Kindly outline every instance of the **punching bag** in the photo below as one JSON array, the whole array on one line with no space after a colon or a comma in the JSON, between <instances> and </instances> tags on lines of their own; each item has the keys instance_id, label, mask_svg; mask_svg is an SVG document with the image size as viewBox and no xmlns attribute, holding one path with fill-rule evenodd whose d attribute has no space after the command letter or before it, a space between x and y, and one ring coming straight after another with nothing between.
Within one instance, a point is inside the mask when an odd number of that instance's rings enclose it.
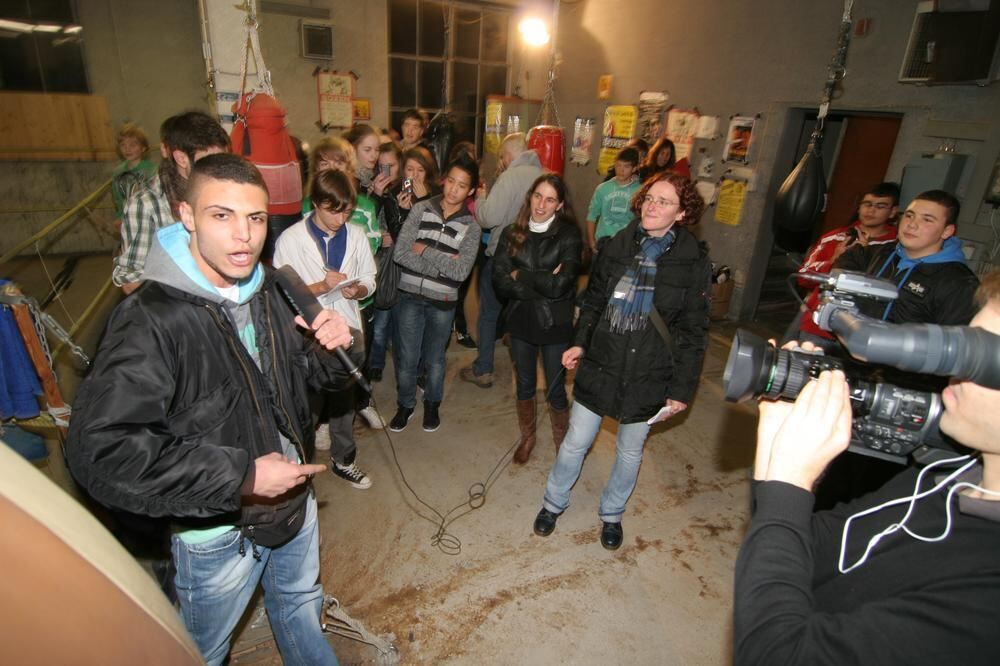
<instances>
[{"instance_id":1,"label":"punching bag","mask_svg":"<svg viewBox=\"0 0 1000 666\"><path fill-rule=\"evenodd\" d=\"M423 138L429 146L441 172L446 168L454 137L454 121L449 113L438 113L431 121Z\"/></svg>"},{"instance_id":2,"label":"punching bag","mask_svg":"<svg viewBox=\"0 0 1000 666\"><path fill-rule=\"evenodd\" d=\"M234 154L242 155L257 166L265 180L269 195L268 214L279 216L298 216L301 211L303 188L300 165L293 142L285 126L286 111L278 101L265 93L251 92L243 95L238 105L234 104L232 109L236 116L231 136L231 149Z\"/></svg>"},{"instance_id":3,"label":"punching bag","mask_svg":"<svg viewBox=\"0 0 1000 666\"><path fill-rule=\"evenodd\" d=\"M775 227L784 231L796 233L810 232L825 208L826 198L826 184L819 144L821 138L814 133L811 141L804 155L794 169L782 184L775 199L774 222Z\"/></svg>"},{"instance_id":4,"label":"punching bag","mask_svg":"<svg viewBox=\"0 0 1000 666\"><path fill-rule=\"evenodd\" d=\"M529 130L526 143L528 148L536 152L542 165L543 169L562 175L564 174L564 160L565 142L562 128L554 125L539 125Z\"/></svg>"}]
</instances>

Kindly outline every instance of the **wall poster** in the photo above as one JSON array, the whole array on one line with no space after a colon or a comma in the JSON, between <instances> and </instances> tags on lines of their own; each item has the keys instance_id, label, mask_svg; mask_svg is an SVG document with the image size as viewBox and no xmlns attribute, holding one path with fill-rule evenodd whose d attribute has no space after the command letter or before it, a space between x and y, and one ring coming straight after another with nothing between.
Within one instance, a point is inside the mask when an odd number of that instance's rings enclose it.
<instances>
[{"instance_id":1,"label":"wall poster","mask_svg":"<svg viewBox=\"0 0 1000 666\"><path fill-rule=\"evenodd\" d=\"M577 116L574 125L574 134L570 159L571 163L581 166L589 164L592 145L594 120L593 118L585 118Z\"/></svg>"},{"instance_id":2,"label":"wall poster","mask_svg":"<svg viewBox=\"0 0 1000 666\"><path fill-rule=\"evenodd\" d=\"M655 143L663 133L666 123L666 114L669 104L669 95L665 92L647 92L640 92L638 107L638 121L636 135L645 140L651 145Z\"/></svg>"},{"instance_id":3,"label":"wall poster","mask_svg":"<svg viewBox=\"0 0 1000 666\"><path fill-rule=\"evenodd\" d=\"M723 156L724 161L745 164L749 164L749 154L756 117L750 116L732 116L730 121L726 144Z\"/></svg>"},{"instance_id":4,"label":"wall poster","mask_svg":"<svg viewBox=\"0 0 1000 666\"><path fill-rule=\"evenodd\" d=\"M350 73L341 73L329 71L319 71L316 75L320 118L318 124L325 131L331 128L350 128L353 122L353 108L352 101L353 93L354 75Z\"/></svg>"},{"instance_id":5,"label":"wall poster","mask_svg":"<svg viewBox=\"0 0 1000 666\"><path fill-rule=\"evenodd\" d=\"M488 101L486 105L485 120L484 145L484 152L495 155L499 153L499 148L503 135L502 113L503 107L502 102L496 101Z\"/></svg>"},{"instance_id":6,"label":"wall poster","mask_svg":"<svg viewBox=\"0 0 1000 666\"><path fill-rule=\"evenodd\" d=\"M619 152L635 134L637 115L637 107L629 105L613 105L606 108L604 119L602 145L597 166L598 173L605 174L614 163Z\"/></svg>"},{"instance_id":7,"label":"wall poster","mask_svg":"<svg viewBox=\"0 0 1000 666\"><path fill-rule=\"evenodd\" d=\"M678 108L671 108L668 113L666 130L667 136L675 145L675 157L677 161L685 158L689 158L697 131L700 114L697 110L686 110Z\"/></svg>"},{"instance_id":8,"label":"wall poster","mask_svg":"<svg viewBox=\"0 0 1000 666\"><path fill-rule=\"evenodd\" d=\"M732 226L739 226L748 185L747 181L725 177L721 179L718 190L715 217L716 222Z\"/></svg>"}]
</instances>

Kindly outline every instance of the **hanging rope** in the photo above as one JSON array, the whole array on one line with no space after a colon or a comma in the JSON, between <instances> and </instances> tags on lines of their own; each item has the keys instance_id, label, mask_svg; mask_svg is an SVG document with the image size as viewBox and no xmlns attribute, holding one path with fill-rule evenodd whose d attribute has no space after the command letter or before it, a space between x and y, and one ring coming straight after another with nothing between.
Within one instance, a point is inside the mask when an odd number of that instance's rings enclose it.
<instances>
[{"instance_id":1,"label":"hanging rope","mask_svg":"<svg viewBox=\"0 0 1000 666\"><path fill-rule=\"evenodd\" d=\"M244 0L244 8L247 14L244 23L244 37L241 62L240 83L240 101L246 91L246 80L250 54L252 50L255 63L255 69L258 81L258 88L270 96L275 97L271 81L271 74L264 61L259 41L259 24L256 11L255 0Z\"/></svg>"}]
</instances>

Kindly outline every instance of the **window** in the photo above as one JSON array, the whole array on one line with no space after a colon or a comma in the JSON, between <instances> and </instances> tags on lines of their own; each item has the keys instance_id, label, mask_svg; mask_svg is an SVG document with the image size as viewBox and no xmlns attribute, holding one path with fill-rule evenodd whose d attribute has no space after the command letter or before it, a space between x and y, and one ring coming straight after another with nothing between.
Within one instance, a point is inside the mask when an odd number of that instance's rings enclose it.
<instances>
[{"instance_id":1,"label":"window","mask_svg":"<svg viewBox=\"0 0 1000 666\"><path fill-rule=\"evenodd\" d=\"M0 4L0 90L42 92L88 93L89 89L81 46L82 28L75 21L71 0L8 0Z\"/></svg>"},{"instance_id":2,"label":"window","mask_svg":"<svg viewBox=\"0 0 1000 666\"><path fill-rule=\"evenodd\" d=\"M403 114L409 108L419 107L431 116L444 107L449 97L456 122L455 141L472 141L479 147L483 131L486 95L506 94L509 68L508 49L511 13L502 9L442 0L389 0L389 52L390 116L392 126L399 129ZM445 55L446 37L450 39L447 59ZM446 82L451 91L443 90Z\"/></svg>"}]
</instances>

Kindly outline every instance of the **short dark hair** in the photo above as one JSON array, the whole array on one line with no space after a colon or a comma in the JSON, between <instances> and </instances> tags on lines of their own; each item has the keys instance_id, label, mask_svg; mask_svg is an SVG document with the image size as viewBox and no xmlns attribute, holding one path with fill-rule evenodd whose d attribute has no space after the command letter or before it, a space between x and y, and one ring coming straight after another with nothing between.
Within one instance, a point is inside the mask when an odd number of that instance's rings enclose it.
<instances>
[{"instance_id":1,"label":"short dark hair","mask_svg":"<svg viewBox=\"0 0 1000 666\"><path fill-rule=\"evenodd\" d=\"M947 214L946 225L952 225L957 227L957 220L959 216L961 207L959 202L955 196L942 190L930 190L921 193L914 197L914 201L920 200L933 202L942 206L947 210Z\"/></svg>"},{"instance_id":2,"label":"short dark hair","mask_svg":"<svg viewBox=\"0 0 1000 666\"><path fill-rule=\"evenodd\" d=\"M477 189L479 182L479 171L478 164L466 154L461 154L449 163L443 173L446 178L451 170L456 168L465 171L470 177L470 186L473 191Z\"/></svg>"},{"instance_id":3,"label":"short dark hair","mask_svg":"<svg viewBox=\"0 0 1000 666\"><path fill-rule=\"evenodd\" d=\"M476 151L475 144L469 141L458 141L451 149L449 153L449 162L457 158L460 154L464 154L470 157L471 159L476 160Z\"/></svg>"},{"instance_id":4,"label":"short dark hair","mask_svg":"<svg viewBox=\"0 0 1000 666\"><path fill-rule=\"evenodd\" d=\"M356 205L357 193L352 178L342 171L330 169L314 174L310 187L310 195L314 207L327 209L336 212L352 211Z\"/></svg>"},{"instance_id":5,"label":"short dark hair","mask_svg":"<svg viewBox=\"0 0 1000 666\"><path fill-rule=\"evenodd\" d=\"M422 127L426 127L427 123L426 116L422 112L415 108L412 108L405 111L400 122L401 124L410 119L416 120L420 123Z\"/></svg>"},{"instance_id":6,"label":"short dark hair","mask_svg":"<svg viewBox=\"0 0 1000 666\"><path fill-rule=\"evenodd\" d=\"M189 111L167 118L161 126L160 131L162 141L170 151L179 150L186 154L191 162L194 163L195 152L218 147L228 151L230 147L230 141L229 137L223 128L215 118L201 111Z\"/></svg>"},{"instance_id":7,"label":"short dark hair","mask_svg":"<svg viewBox=\"0 0 1000 666\"><path fill-rule=\"evenodd\" d=\"M639 161L639 153L637 149L633 147L626 147L620 151L616 157L616 161L620 161L628 163L634 167L638 165Z\"/></svg>"},{"instance_id":8,"label":"short dark hair","mask_svg":"<svg viewBox=\"0 0 1000 666\"><path fill-rule=\"evenodd\" d=\"M241 156L229 153L219 153L206 156L194 163L189 177L184 199L193 207L202 180L219 180L252 185L258 187L267 193L267 187L262 175L255 165Z\"/></svg>"},{"instance_id":9,"label":"short dark hair","mask_svg":"<svg viewBox=\"0 0 1000 666\"><path fill-rule=\"evenodd\" d=\"M894 182L882 182L873 186L864 192L862 196L870 195L879 198L891 198L894 206L898 206L900 198L900 188L898 184Z\"/></svg>"},{"instance_id":10,"label":"short dark hair","mask_svg":"<svg viewBox=\"0 0 1000 666\"><path fill-rule=\"evenodd\" d=\"M631 209L638 219L642 217L641 209L643 201L648 194L652 186L658 182L665 181L673 185L677 193L681 210L684 214L682 218L675 223L678 226L687 226L697 224L705 206L704 200L696 189L694 183L688 178L673 171L665 170L653 175L647 179L633 197L631 203Z\"/></svg>"}]
</instances>

